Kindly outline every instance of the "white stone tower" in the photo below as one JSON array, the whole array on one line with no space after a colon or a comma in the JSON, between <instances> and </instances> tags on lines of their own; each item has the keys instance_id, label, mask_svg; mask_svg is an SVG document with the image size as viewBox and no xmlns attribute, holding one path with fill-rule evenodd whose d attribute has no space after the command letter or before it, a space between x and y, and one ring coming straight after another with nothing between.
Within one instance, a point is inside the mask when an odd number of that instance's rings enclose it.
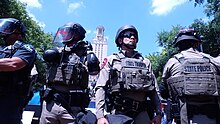
<instances>
[{"instance_id":1,"label":"white stone tower","mask_svg":"<svg viewBox=\"0 0 220 124\"><path fill-rule=\"evenodd\" d=\"M102 64L103 60L103 59L107 57L107 49L108 45L107 44L107 40L104 36L104 27L102 26L98 26L96 29L96 37L92 39L91 43L93 48L93 52L95 53L99 60L100 61L100 65ZM97 80L98 76L99 75L95 76L91 76L90 74L89 78L89 81L92 82Z\"/></svg>"},{"instance_id":2,"label":"white stone tower","mask_svg":"<svg viewBox=\"0 0 220 124\"><path fill-rule=\"evenodd\" d=\"M98 58L100 62L100 64L103 60L103 59L107 57L107 46L108 48L107 40L104 36L104 30L105 30L103 26L98 26L96 29L96 37L92 39L91 43L93 47L93 51L96 55Z\"/></svg>"}]
</instances>

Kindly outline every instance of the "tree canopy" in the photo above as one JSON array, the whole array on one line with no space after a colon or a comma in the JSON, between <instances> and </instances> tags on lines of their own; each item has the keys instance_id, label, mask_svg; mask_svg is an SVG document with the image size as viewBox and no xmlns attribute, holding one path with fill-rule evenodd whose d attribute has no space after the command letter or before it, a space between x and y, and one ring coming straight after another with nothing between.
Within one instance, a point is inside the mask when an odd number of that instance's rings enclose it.
<instances>
[{"instance_id":1,"label":"tree canopy","mask_svg":"<svg viewBox=\"0 0 220 124\"><path fill-rule=\"evenodd\" d=\"M1 0L0 3L0 9L1 13L0 14L0 18L15 18L22 21L27 28L26 41L35 47L36 51L40 54L38 55L42 55L43 50L48 47L51 46L52 38L53 38L51 34L47 33L44 32L37 22L32 19L28 14L26 9L26 5L16 0ZM38 71L42 73L39 73L39 77L36 85L42 86L41 85L45 82L45 69L44 64L40 61L38 59L36 63ZM36 86L36 87L37 88L39 86Z\"/></svg>"},{"instance_id":2,"label":"tree canopy","mask_svg":"<svg viewBox=\"0 0 220 124\"><path fill-rule=\"evenodd\" d=\"M220 1L218 0L206 0L208 1L200 0L195 0L194 3L195 3L195 7L198 5L204 5L204 12L210 20L206 22L201 19L195 19L193 23L191 25L187 26L183 26L179 25L175 26L169 31L162 31L158 33L157 40L158 45L162 48L161 52L158 52L147 55L146 57L149 58L152 64L153 70L157 79L158 83L160 83L164 65L165 65L169 58L171 58L173 54L174 54L178 51L173 47L173 42L176 35L180 29L188 27L194 28L199 34L203 36L203 52L207 53L214 57L219 56L220 52L219 50L220 46L217 42L217 40L220 40Z\"/></svg>"}]
</instances>

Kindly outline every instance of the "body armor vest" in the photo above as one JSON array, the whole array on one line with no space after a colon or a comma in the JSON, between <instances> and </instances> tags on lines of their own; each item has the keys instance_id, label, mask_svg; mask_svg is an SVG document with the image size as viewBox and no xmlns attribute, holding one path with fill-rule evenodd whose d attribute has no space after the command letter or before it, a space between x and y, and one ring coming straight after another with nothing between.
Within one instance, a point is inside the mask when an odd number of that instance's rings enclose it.
<instances>
[{"instance_id":1,"label":"body armor vest","mask_svg":"<svg viewBox=\"0 0 220 124\"><path fill-rule=\"evenodd\" d=\"M88 73L87 69L84 64L80 61L80 59L77 55L73 54L67 57L67 60L65 60L59 64L60 63L52 63L54 64L50 67L48 75L48 83L52 84L55 83L66 85L70 85L74 87L76 87L76 89L86 89L88 86Z\"/></svg>"},{"instance_id":2,"label":"body armor vest","mask_svg":"<svg viewBox=\"0 0 220 124\"><path fill-rule=\"evenodd\" d=\"M119 60L113 61L113 65L111 70L110 71L110 81L112 86L112 92L123 91L121 90L134 91L150 91L154 89L154 82L151 74L147 66L143 61L143 57L142 59L130 58L124 57L124 55L120 54L116 55L121 59Z\"/></svg>"},{"instance_id":3,"label":"body armor vest","mask_svg":"<svg viewBox=\"0 0 220 124\"><path fill-rule=\"evenodd\" d=\"M185 58L181 53L174 57L181 63L181 68L180 66L181 71L181 75L176 77L170 77L167 81L170 88L173 94L170 95L173 96L178 96L189 95L187 96L198 95L215 96L219 96L220 91L220 87L219 85L220 81L220 77L218 74L217 76L213 66L210 61L210 58L204 56L203 58Z\"/></svg>"}]
</instances>

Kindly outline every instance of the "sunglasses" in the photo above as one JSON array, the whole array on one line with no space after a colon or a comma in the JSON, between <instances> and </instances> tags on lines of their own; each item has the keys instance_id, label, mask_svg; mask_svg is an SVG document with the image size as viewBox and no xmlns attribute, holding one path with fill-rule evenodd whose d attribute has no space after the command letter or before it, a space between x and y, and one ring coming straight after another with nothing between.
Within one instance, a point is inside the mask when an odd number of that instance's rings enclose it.
<instances>
[{"instance_id":1,"label":"sunglasses","mask_svg":"<svg viewBox=\"0 0 220 124\"><path fill-rule=\"evenodd\" d=\"M121 37L122 35L122 37L131 38L131 36L135 36L133 37L137 39L137 36L138 38L137 34L129 32L124 32L126 33L122 33Z\"/></svg>"}]
</instances>

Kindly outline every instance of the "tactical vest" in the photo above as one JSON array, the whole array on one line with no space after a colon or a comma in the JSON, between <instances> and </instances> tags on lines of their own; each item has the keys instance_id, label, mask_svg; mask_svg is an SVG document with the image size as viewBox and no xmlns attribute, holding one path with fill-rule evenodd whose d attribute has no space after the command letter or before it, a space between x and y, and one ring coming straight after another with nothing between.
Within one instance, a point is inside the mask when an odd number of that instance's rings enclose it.
<instances>
[{"instance_id":1,"label":"tactical vest","mask_svg":"<svg viewBox=\"0 0 220 124\"><path fill-rule=\"evenodd\" d=\"M181 96L186 95L190 96L195 95L215 96L219 96L220 91L220 87L219 85L220 81L220 77L218 74L217 76L213 66L210 61L210 58L204 56L203 58L185 58L182 54L178 54L174 57L181 63L181 75L176 77L171 77L167 80L170 90L172 91L170 95L175 96Z\"/></svg>"},{"instance_id":2,"label":"tactical vest","mask_svg":"<svg viewBox=\"0 0 220 124\"><path fill-rule=\"evenodd\" d=\"M68 56L68 60L60 63L54 63L51 66L47 75L48 82L52 84L55 83L76 87L76 89L86 89L88 86L88 73L87 69L84 64L80 61L80 59L77 55L73 54Z\"/></svg>"},{"instance_id":3,"label":"tactical vest","mask_svg":"<svg viewBox=\"0 0 220 124\"><path fill-rule=\"evenodd\" d=\"M128 58L123 55L124 54L118 53L120 54L114 54L120 59L118 60L113 60L111 72L110 77L110 81L112 86L112 92L123 91L146 91L146 92L150 91L154 89L154 81L148 67L147 66L143 61L143 57L140 59L132 58Z\"/></svg>"}]
</instances>

